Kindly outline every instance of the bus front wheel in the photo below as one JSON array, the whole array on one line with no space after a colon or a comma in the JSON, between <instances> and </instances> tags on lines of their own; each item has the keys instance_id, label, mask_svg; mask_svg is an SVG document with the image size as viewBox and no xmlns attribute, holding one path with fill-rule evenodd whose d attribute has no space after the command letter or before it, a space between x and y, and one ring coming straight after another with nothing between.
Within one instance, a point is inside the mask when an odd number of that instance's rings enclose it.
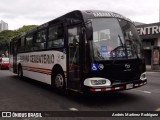
<instances>
[{"instance_id":1,"label":"bus front wheel","mask_svg":"<svg viewBox=\"0 0 160 120\"><path fill-rule=\"evenodd\" d=\"M58 72L60 73L55 73L55 75L53 75L53 80L52 78L53 82L53 85L56 89L61 91L65 91L66 87L65 88L66 84L65 86L65 81L64 77L65 79L63 72Z\"/></svg>"}]
</instances>

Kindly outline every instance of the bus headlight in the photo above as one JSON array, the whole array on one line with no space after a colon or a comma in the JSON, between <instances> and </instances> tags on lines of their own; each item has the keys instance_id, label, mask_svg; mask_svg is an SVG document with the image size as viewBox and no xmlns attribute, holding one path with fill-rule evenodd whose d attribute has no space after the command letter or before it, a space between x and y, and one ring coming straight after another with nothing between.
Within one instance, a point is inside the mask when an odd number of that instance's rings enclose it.
<instances>
[{"instance_id":1,"label":"bus headlight","mask_svg":"<svg viewBox=\"0 0 160 120\"><path fill-rule=\"evenodd\" d=\"M142 79L142 81L147 79L146 76L146 72L145 72L141 74L140 79L141 81Z\"/></svg>"},{"instance_id":2,"label":"bus headlight","mask_svg":"<svg viewBox=\"0 0 160 120\"><path fill-rule=\"evenodd\" d=\"M102 80L104 79L100 80L91 80L91 84L94 85L99 85L106 84L106 80Z\"/></svg>"}]
</instances>

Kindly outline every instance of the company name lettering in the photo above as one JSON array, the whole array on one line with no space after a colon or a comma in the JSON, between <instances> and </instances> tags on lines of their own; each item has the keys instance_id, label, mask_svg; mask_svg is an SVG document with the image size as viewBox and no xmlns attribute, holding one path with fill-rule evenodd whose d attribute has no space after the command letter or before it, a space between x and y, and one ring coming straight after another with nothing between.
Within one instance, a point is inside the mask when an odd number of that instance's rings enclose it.
<instances>
[{"instance_id":1,"label":"company name lettering","mask_svg":"<svg viewBox=\"0 0 160 120\"><path fill-rule=\"evenodd\" d=\"M42 54L40 55L20 55L20 60L24 62L38 63L42 63L49 64L54 63L54 54Z\"/></svg>"},{"instance_id":2,"label":"company name lettering","mask_svg":"<svg viewBox=\"0 0 160 120\"><path fill-rule=\"evenodd\" d=\"M137 30L140 36L141 35L146 35L155 34L159 34L160 32L160 26L151 26L147 27L137 28Z\"/></svg>"},{"instance_id":3,"label":"company name lettering","mask_svg":"<svg viewBox=\"0 0 160 120\"><path fill-rule=\"evenodd\" d=\"M106 12L97 12L92 14L96 17L114 17L121 18L126 20L131 21L131 20L121 15L116 13Z\"/></svg>"}]
</instances>

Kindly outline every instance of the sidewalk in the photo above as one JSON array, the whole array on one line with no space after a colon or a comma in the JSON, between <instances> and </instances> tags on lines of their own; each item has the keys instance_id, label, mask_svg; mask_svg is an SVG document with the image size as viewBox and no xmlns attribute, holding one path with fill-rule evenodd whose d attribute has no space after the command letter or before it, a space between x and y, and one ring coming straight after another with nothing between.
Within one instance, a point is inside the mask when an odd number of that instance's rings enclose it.
<instances>
[{"instance_id":1,"label":"sidewalk","mask_svg":"<svg viewBox=\"0 0 160 120\"><path fill-rule=\"evenodd\" d=\"M146 71L149 72L160 72L160 70L152 70L150 65L146 65Z\"/></svg>"}]
</instances>

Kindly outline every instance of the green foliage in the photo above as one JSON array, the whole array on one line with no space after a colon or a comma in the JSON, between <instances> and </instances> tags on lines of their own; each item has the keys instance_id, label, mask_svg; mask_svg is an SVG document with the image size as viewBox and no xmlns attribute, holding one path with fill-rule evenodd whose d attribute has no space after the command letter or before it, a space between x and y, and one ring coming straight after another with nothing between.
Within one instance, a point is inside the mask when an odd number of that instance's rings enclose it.
<instances>
[{"instance_id":1,"label":"green foliage","mask_svg":"<svg viewBox=\"0 0 160 120\"><path fill-rule=\"evenodd\" d=\"M9 46L9 43L12 38L21 34L38 26L36 25L31 25L25 26L24 24L24 26L20 28L17 30L7 30L0 32L0 53L1 55L4 51L8 50Z\"/></svg>"},{"instance_id":2,"label":"green foliage","mask_svg":"<svg viewBox=\"0 0 160 120\"><path fill-rule=\"evenodd\" d=\"M4 53L2 52L5 51L8 49L10 39L14 36L16 35L16 31L6 30L1 32L0 33L0 53Z\"/></svg>"},{"instance_id":3,"label":"green foliage","mask_svg":"<svg viewBox=\"0 0 160 120\"><path fill-rule=\"evenodd\" d=\"M24 26L20 28L16 31L18 35L30 30L38 26L36 25L31 25L25 26L24 24Z\"/></svg>"}]
</instances>

